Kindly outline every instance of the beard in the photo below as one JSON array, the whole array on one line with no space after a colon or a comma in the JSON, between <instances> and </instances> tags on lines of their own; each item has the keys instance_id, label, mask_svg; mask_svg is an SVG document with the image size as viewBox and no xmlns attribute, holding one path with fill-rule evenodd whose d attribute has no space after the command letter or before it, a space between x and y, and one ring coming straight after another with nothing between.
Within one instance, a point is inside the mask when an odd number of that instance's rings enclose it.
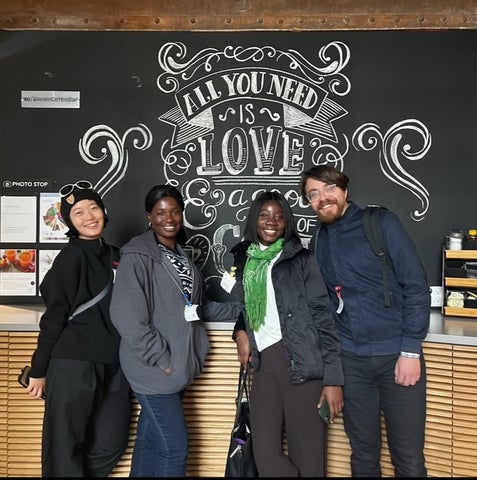
<instances>
[{"instance_id":1,"label":"beard","mask_svg":"<svg viewBox=\"0 0 477 480\"><path fill-rule=\"evenodd\" d=\"M322 201L318 204L316 213L319 220L323 223L328 224L332 224L342 217L343 214L347 207L347 203L341 206L340 202L334 199L327 199L326 201ZM323 205L328 207L324 210L322 210Z\"/></svg>"}]
</instances>

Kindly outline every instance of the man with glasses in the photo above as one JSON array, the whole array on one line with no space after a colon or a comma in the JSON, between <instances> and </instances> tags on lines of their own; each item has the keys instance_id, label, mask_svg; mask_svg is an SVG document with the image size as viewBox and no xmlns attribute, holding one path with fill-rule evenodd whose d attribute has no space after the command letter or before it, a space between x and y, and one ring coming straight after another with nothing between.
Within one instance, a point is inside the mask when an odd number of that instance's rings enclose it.
<instances>
[{"instance_id":1,"label":"man with glasses","mask_svg":"<svg viewBox=\"0 0 477 480\"><path fill-rule=\"evenodd\" d=\"M411 477L427 477L424 454L426 407L426 380L425 363L422 352L422 342L427 334L430 318L430 296L425 274L414 244L395 214L381 208L379 221L391 264L388 279L392 305L386 306L383 299L383 274L381 261L367 241L363 225L363 209L348 199L348 177L342 172L328 165L320 165L303 172L300 188L303 200L311 206L321 223L310 245L317 256L330 296L336 324L340 336L343 368L345 377L343 418L345 431L350 441L352 476L381 477L381 412L384 417L389 449L396 476Z\"/></svg>"}]
</instances>

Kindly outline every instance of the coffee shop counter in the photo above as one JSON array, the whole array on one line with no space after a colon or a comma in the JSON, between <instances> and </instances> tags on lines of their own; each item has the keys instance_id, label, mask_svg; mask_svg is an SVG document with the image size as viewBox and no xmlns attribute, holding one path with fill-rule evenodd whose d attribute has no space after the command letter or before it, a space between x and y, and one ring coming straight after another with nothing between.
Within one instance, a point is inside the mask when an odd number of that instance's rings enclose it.
<instances>
[{"instance_id":1,"label":"coffee shop counter","mask_svg":"<svg viewBox=\"0 0 477 480\"><path fill-rule=\"evenodd\" d=\"M473 453L477 450L477 410L474 405L477 394L477 318L444 317L437 308L432 310L430 321L430 329L423 345L427 369L427 390L426 459L429 476L451 477L456 476L477 477L477 461ZM29 362L36 345L40 319L44 309L42 305L0 305L0 458L6 459L0 465L0 477L40 477L41 426L44 402L30 398L16 380L20 369ZM239 366L234 342L230 339L234 322L206 323L211 348L203 373L194 382L185 395L184 404L189 430L189 445L188 476L203 477L223 477L230 432L234 418L238 370ZM340 415L328 429L327 477L350 477L349 446ZM111 476L128 476L138 411L138 404L132 399L134 413L131 425L130 441L125 455ZM383 428L384 445L382 463L384 476L393 476Z\"/></svg>"},{"instance_id":2,"label":"coffee shop counter","mask_svg":"<svg viewBox=\"0 0 477 480\"><path fill-rule=\"evenodd\" d=\"M477 322L476 318L454 317L442 315L439 309L433 309L431 313L429 333L426 338L426 342L430 342L463 345L477 346ZM39 322L44 309L43 305L0 305L0 331L17 331L32 332L39 331ZM233 322L214 323L205 323L208 330L231 331L233 327Z\"/></svg>"}]
</instances>

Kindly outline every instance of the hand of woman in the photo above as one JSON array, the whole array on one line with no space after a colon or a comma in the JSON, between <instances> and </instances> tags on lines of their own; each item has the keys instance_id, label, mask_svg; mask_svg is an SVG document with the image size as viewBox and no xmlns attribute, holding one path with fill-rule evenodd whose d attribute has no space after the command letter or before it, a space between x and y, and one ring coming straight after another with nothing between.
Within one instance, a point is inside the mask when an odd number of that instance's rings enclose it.
<instances>
[{"instance_id":1,"label":"hand of woman","mask_svg":"<svg viewBox=\"0 0 477 480\"><path fill-rule=\"evenodd\" d=\"M329 405L330 411L330 423L332 423L335 417L341 413L344 407L343 392L341 386L325 386L322 391L319 404L317 405L318 409L321 405L322 402L325 397Z\"/></svg>"},{"instance_id":2,"label":"hand of woman","mask_svg":"<svg viewBox=\"0 0 477 480\"><path fill-rule=\"evenodd\" d=\"M43 396L45 389L46 381L46 377L38 378L29 377L29 383L27 388L27 392L32 396L39 399Z\"/></svg>"},{"instance_id":3,"label":"hand of woman","mask_svg":"<svg viewBox=\"0 0 477 480\"><path fill-rule=\"evenodd\" d=\"M247 334L245 330L241 330L236 333L236 339L238 359L240 363L243 367L246 367L250 360L250 352L251 352L249 339Z\"/></svg>"}]
</instances>

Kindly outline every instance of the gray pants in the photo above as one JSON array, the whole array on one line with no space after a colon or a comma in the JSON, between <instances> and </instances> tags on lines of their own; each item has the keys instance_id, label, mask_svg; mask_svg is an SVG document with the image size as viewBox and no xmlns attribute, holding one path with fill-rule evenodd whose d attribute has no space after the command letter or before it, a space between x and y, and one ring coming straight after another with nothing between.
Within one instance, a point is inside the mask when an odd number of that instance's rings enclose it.
<instances>
[{"instance_id":1,"label":"gray pants","mask_svg":"<svg viewBox=\"0 0 477 480\"><path fill-rule=\"evenodd\" d=\"M47 373L45 409L43 425L42 448L42 477L105 477L109 475L122 456L128 443L131 406L129 386L120 368L86 361L63 359L51 359Z\"/></svg>"}]
</instances>

